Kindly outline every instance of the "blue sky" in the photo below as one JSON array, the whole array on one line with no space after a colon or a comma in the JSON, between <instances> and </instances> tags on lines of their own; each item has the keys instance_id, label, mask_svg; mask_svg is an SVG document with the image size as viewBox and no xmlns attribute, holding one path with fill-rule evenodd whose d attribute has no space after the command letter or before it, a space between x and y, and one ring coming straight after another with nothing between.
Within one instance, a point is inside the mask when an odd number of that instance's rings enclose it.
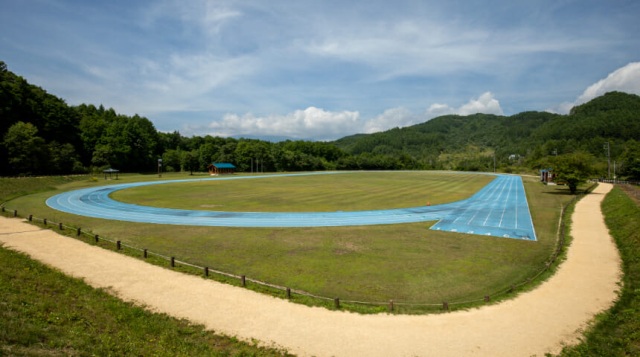
<instances>
[{"instance_id":1,"label":"blue sky","mask_svg":"<svg viewBox=\"0 0 640 357\"><path fill-rule=\"evenodd\" d=\"M0 59L14 72L71 104L101 104L127 115L139 114L150 119L159 131L178 131L184 135L255 136L281 136L313 140L331 140L357 133L368 133L420 123L442 114L470 114L478 112L509 115L528 110L566 112L573 106L614 89L640 95L640 2L635 0L581 1L461 1L308 1L248 0L240 1L160 0L156 1L0 0Z\"/></svg>"}]
</instances>

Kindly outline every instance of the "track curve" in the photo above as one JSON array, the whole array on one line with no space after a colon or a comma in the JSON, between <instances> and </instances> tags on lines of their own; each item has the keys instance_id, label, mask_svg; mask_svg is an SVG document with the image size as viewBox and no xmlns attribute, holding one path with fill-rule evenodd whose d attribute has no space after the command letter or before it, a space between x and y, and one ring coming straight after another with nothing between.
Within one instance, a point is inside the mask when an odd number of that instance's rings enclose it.
<instances>
[{"instance_id":1,"label":"track curve","mask_svg":"<svg viewBox=\"0 0 640 357\"><path fill-rule=\"evenodd\" d=\"M49 207L63 212L90 217L131 222L179 225L227 227L314 227L347 226L412 223L432 221L440 221L430 229L531 240L536 240L535 234L521 178L517 176L507 175L497 175L495 179L471 197L464 200L440 205L384 210L321 212L236 212L172 209L137 205L115 201L108 196L115 191L142 186L181 182L190 182L208 180L255 179L269 177L326 174L330 173L294 174L177 180L131 183L88 188L62 193L51 197L45 202Z\"/></svg>"}]
</instances>

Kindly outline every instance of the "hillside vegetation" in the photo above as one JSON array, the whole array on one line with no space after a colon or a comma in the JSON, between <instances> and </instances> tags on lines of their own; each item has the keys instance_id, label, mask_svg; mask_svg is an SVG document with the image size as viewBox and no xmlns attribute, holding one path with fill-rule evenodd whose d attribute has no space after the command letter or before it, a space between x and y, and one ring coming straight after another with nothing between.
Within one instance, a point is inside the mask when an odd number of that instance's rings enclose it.
<instances>
[{"instance_id":1,"label":"hillside vegetation","mask_svg":"<svg viewBox=\"0 0 640 357\"><path fill-rule=\"evenodd\" d=\"M157 170L158 158L163 158L163 171L205 171L211 162L231 162L241 172L271 171L437 169L475 171L534 172L549 165L550 158L578 152L591 155L595 161L594 176L611 177L614 164L618 178L640 180L640 96L613 92L574 108L568 116L542 112L525 112L510 116L479 114L467 116L445 115L417 125L372 134L348 136L333 142L292 141L272 142L254 139L241 139L206 136L185 137L178 132L166 133L157 131L149 119L137 115L129 116L118 114L114 109L90 104L71 106L12 72L0 60L0 176L83 173L113 167L126 172L153 172Z\"/></svg>"},{"instance_id":2,"label":"hillside vegetation","mask_svg":"<svg viewBox=\"0 0 640 357\"><path fill-rule=\"evenodd\" d=\"M589 153L600 160L599 173L605 177L608 142L610 159L619 163L619 175L638 179L638 158L640 131L640 97L620 92L611 92L573 109L569 115L561 115L544 112L525 112L510 116L500 116L485 114L478 114L466 116L450 115L439 117L418 125L367 135L354 135L337 140L335 144L351 155L376 154L401 156L406 155L419 160L425 168L476 171L493 171L495 157L497 168L508 171L524 168L530 170L544 167L546 157L582 151Z\"/></svg>"}]
</instances>

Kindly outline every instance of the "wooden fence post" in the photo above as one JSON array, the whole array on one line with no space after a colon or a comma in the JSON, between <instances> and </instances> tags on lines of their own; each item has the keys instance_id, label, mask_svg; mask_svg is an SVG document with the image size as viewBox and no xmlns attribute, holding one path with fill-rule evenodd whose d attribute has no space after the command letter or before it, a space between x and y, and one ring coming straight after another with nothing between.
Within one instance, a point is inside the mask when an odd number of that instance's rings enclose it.
<instances>
[{"instance_id":1,"label":"wooden fence post","mask_svg":"<svg viewBox=\"0 0 640 357\"><path fill-rule=\"evenodd\" d=\"M291 299L291 289L287 287L286 290L286 295L287 299Z\"/></svg>"},{"instance_id":2,"label":"wooden fence post","mask_svg":"<svg viewBox=\"0 0 640 357\"><path fill-rule=\"evenodd\" d=\"M61 223L59 223L59 230L61 230L62 232L63 228L63 224Z\"/></svg>"},{"instance_id":3,"label":"wooden fence post","mask_svg":"<svg viewBox=\"0 0 640 357\"><path fill-rule=\"evenodd\" d=\"M484 301L486 302L490 302L490 297L491 296L487 295L485 296L484 297Z\"/></svg>"},{"instance_id":4,"label":"wooden fence post","mask_svg":"<svg viewBox=\"0 0 640 357\"><path fill-rule=\"evenodd\" d=\"M209 269L208 267L204 267L204 274L207 278L209 275Z\"/></svg>"},{"instance_id":5,"label":"wooden fence post","mask_svg":"<svg viewBox=\"0 0 640 357\"><path fill-rule=\"evenodd\" d=\"M28 218L28 221L31 222L32 221L32 217L34 217L30 214Z\"/></svg>"},{"instance_id":6,"label":"wooden fence post","mask_svg":"<svg viewBox=\"0 0 640 357\"><path fill-rule=\"evenodd\" d=\"M119 240L116 242L117 250L120 250L121 248L121 241Z\"/></svg>"},{"instance_id":7,"label":"wooden fence post","mask_svg":"<svg viewBox=\"0 0 640 357\"><path fill-rule=\"evenodd\" d=\"M247 276L243 275L241 277L241 282L243 287L246 287L246 277Z\"/></svg>"},{"instance_id":8,"label":"wooden fence post","mask_svg":"<svg viewBox=\"0 0 640 357\"><path fill-rule=\"evenodd\" d=\"M81 232L81 228L77 228L77 236L80 236Z\"/></svg>"},{"instance_id":9,"label":"wooden fence post","mask_svg":"<svg viewBox=\"0 0 640 357\"><path fill-rule=\"evenodd\" d=\"M394 310L394 302L395 301L391 300L389 302L389 311L393 312Z\"/></svg>"},{"instance_id":10,"label":"wooden fence post","mask_svg":"<svg viewBox=\"0 0 640 357\"><path fill-rule=\"evenodd\" d=\"M99 241L99 236L97 233L94 238L95 238L95 242L98 243Z\"/></svg>"},{"instance_id":11,"label":"wooden fence post","mask_svg":"<svg viewBox=\"0 0 640 357\"><path fill-rule=\"evenodd\" d=\"M12 216L17 217L17 210L14 210L14 215Z\"/></svg>"},{"instance_id":12,"label":"wooden fence post","mask_svg":"<svg viewBox=\"0 0 640 357\"><path fill-rule=\"evenodd\" d=\"M47 226L47 220L45 217L43 220L43 225L46 226Z\"/></svg>"},{"instance_id":13,"label":"wooden fence post","mask_svg":"<svg viewBox=\"0 0 640 357\"><path fill-rule=\"evenodd\" d=\"M146 247L143 251L143 257L146 258L148 257L148 253Z\"/></svg>"},{"instance_id":14,"label":"wooden fence post","mask_svg":"<svg viewBox=\"0 0 640 357\"><path fill-rule=\"evenodd\" d=\"M443 306L442 309L446 311L449 311L449 306L448 302L443 302Z\"/></svg>"},{"instance_id":15,"label":"wooden fence post","mask_svg":"<svg viewBox=\"0 0 640 357\"><path fill-rule=\"evenodd\" d=\"M334 305L336 309L340 309L340 299L336 297L334 300Z\"/></svg>"},{"instance_id":16,"label":"wooden fence post","mask_svg":"<svg viewBox=\"0 0 640 357\"><path fill-rule=\"evenodd\" d=\"M175 267L175 257L171 257L171 267Z\"/></svg>"}]
</instances>

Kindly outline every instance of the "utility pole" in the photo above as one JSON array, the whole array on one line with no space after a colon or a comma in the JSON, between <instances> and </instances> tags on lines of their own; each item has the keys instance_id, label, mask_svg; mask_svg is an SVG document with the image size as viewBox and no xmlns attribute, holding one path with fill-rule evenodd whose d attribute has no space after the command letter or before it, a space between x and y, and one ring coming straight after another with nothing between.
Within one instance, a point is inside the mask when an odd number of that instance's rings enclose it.
<instances>
[{"instance_id":1,"label":"utility pole","mask_svg":"<svg viewBox=\"0 0 640 357\"><path fill-rule=\"evenodd\" d=\"M606 178L610 179L611 178L611 174L610 155L610 143L605 141L604 148L606 150L608 169L608 177Z\"/></svg>"},{"instance_id":2,"label":"utility pole","mask_svg":"<svg viewBox=\"0 0 640 357\"><path fill-rule=\"evenodd\" d=\"M494 173L496 173L496 153L497 149L498 148L494 149L493 162L494 160Z\"/></svg>"}]
</instances>

